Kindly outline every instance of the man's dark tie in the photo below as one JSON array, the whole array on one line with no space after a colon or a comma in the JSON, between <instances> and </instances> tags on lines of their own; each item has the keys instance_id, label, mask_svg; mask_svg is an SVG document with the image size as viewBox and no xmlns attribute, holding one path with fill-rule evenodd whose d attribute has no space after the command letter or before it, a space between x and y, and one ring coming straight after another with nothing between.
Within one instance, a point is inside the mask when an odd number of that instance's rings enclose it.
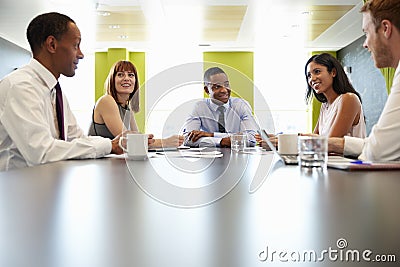
<instances>
[{"instance_id":1,"label":"man's dark tie","mask_svg":"<svg viewBox=\"0 0 400 267\"><path fill-rule=\"evenodd\" d=\"M63 105L62 92L59 83L57 83L55 87L56 89L56 111L58 127L60 134L59 138L62 140L65 140L64 131L64 124Z\"/></svg>"},{"instance_id":2,"label":"man's dark tie","mask_svg":"<svg viewBox=\"0 0 400 267\"><path fill-rule=\"evenodd\" d=\"M218 122L219 132L224 133L226 132L225 126L225 122L224 113L225 107L223 106L219 106L217 110L220 112Z\"/></svg>"}]
</instances>

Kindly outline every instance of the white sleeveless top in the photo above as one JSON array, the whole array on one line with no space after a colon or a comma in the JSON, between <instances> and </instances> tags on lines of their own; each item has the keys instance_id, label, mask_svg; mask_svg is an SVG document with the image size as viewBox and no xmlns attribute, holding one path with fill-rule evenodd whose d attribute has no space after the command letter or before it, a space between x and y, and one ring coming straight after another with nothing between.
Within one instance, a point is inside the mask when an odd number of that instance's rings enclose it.
<instances>
[{"instance_id":1,"label":"white sleeveless top","mask_svg":"<svg viewBox=\"0 0 400 267\"><path fill-rule=\"evenodd\" d=\"M342 101L343 94L338 96L332 104L324 103L321 106L319 118L319 134L327 137L332 126L338 112L338 108ZM359 121L357 125L353 125L349 131L346 135L355 137L364 138L366 137L366 128L363 111L362 106L361 107L361 111ZM358 96L357 99L359 101Z\"/></svg>"}]
</instances>

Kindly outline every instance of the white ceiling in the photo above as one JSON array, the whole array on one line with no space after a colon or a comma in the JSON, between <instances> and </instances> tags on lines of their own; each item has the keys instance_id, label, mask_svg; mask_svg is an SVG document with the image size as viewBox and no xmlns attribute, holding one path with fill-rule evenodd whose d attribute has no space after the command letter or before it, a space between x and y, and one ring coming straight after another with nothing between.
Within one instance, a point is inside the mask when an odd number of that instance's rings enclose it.
<instances>
[{"instance_id":1,"label":"white ceiling","mask_svg":"<svg viewBox=\"0 0 400 267\"><path fill-rule=\"evenodd\" d=\"M94 50L100 50L109 47L133 47L137 49L149 49L153 42L177 42L185 42L189 45L209 44L211 49L253 49L259 40L265 43L281 40L312 50L338 50L362 36L361 25L362 16L359 12L362 0L211 0L36 0L2 0L0 4L0 36L24 48L29 49L25 34L28 23L36 15L44 12L55 11L67 14L76 21L82 32L83 39L82 44L90 45ZM139 29L134 36L128 36L124 39L120 37L122 29L111 29L112 21L107 21L109 30L101 32L99 23L108 20L98 15L98 11L108 10L112 13L117 12L114 18L118 25L123 17L119 12L128 12L127 18L130 22L129 27ZM355 6L336 21L328 21L323 18L309 18L317 14L303 15L314 6L350 6ZM312 31L326 23L333 24L312 40L308 37ZM233 33L225 36L220 33L224 29ZM221 36L220 40L209 36ZM196 30L203 33L195 35ZM212 32L218 28L220 32ZM233 32L236 26L237 32Z\"/></svg>"}]
</instances>

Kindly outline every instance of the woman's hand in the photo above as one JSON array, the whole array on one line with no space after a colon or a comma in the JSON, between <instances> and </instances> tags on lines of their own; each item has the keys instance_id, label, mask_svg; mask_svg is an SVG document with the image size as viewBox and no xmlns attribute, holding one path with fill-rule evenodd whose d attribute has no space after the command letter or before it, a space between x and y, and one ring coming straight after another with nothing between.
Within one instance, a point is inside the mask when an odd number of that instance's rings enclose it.
<instances>
[{"instance_id":1,"label":"woman's hand","mask_svg":"<svg viewBox=\"0 0 400 267\"><path fill-rule=\"evenodd\" d=\"M161 139L153 139L153 141L151 145L151 147L177 147L183 144L184 138L182 135L174 135L167 138ZM149 144L150 146L150 143Z\"/></svg>"},{"instance_id":2,"label":"woman's hand","mask_svg":"<svg viewBox=\"0 0 400 267\"><path fill-rule=\"evenodd\" d=\"M319 134L311 133L300 133L297 135L302 136L319 136Z\"/></svg>"},{"instance_id":3,"label":"woman's hand","mask_svg":"<svg viewBox=\"0 0 400 267\"><path fill-rule=\"evenodd\" d=\"M276 149L278 145L278 140L277 135L272 134L268 134L269 138L269 140L275 147ZM260 146L264 149L269 150L271 150L269 146L265 140L261 139L261 136L260 138L261 140L259 142ZM257 136L256 139L257 141Z\"/></svg>"}]
</instances>

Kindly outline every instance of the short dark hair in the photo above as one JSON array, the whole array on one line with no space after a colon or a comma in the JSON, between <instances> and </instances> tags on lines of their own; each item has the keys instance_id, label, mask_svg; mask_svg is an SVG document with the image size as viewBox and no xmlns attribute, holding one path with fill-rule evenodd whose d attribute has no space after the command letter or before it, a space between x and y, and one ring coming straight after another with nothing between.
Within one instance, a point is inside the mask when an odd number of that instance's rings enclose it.
<instances>
[{"instance_id":1,"label":"short dark hair","mask_svg":"<svg viewBox=\"0 0 400 267\"><path fill-rule=\"evenodd\" d=\"M322 65L326 67L330 74L335 68L336 72L336 76L333 78L333 82L332 86L334 91L338 94L343 94L349 92L356 94L361 102L361 97L357 91L354 88L350 82L342 66L338 60L330 54L326 53L321 54L313 55L307 62L305 65L305 75L307 83L306 98L305 96L306 103L309 103L312 91L318 101L323 102L321 103L327 102L325 95L316 93L309 84L308 79L307 66L312 62Z\"/></svg>"},{"instance_id":2,"label":"short dark hair","mask_svg":"<svg viewBox=\"0 0 400 267\"><path fill-rule=\"evenodd\" d=\"M51 12L49 13L45 13L37 16L32 20L28 26L26 35L31 49L32 53L35 54L45 41L48 36L54 36L59 41L64 33L65 34L68 30L68 25L70 22L76 24L69 16L55 12Z\"/></svg>"},{"instance_id":3,"label":"short dark hair","mask_svg":"<svg viewBox=\"0 0 400 267\"><path fill-rule=\"evenodd\" d=\"M204 83L206 83L210 82L210 77L214 75L222 73L226 75L226 74L221 68L217 67L212 67L208 69L207 69L204 74Z\"/></svg>"},{"instance_id":4,"label":"short dark hair","mask_svg":"<svg viewBox=\"0 0 400 267\"><path fill-rule=\"evenodd\" d=\"M361 13L370 12L372 21L375 26L376 32L379 28L382 20L388 20L393 24L394 24L397 29L400 30L400 0L369 0L363 5L360 11Z\"/></svg>"}]
</instances>

